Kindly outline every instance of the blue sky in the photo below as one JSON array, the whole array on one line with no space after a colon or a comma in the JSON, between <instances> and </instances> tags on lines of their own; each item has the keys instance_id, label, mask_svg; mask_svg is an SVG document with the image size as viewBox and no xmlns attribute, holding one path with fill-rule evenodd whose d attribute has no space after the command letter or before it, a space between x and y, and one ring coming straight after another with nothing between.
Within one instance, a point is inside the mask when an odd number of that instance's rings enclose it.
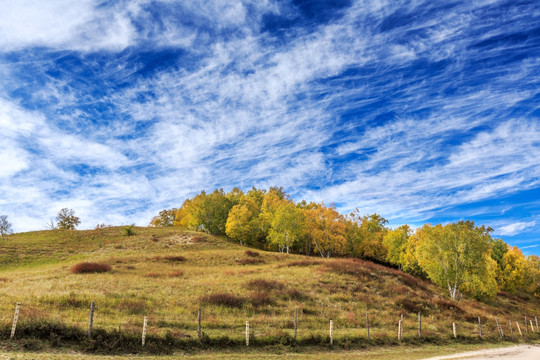
<instances>
[{"instance_id":1,"label":"blue sky","mask_svg":"<svg viewBox=\"0 0 540 360\"><path fill-rule=\"evenodd\" d=\"M145 225L160 209L176 207L202 189L282 186L296 198L335 203L343 213L357 208L363 213L381 213L393 227L407 222L414 226L467 219L493 227L495 235L523 249L525 254L540 254L540 9L536 1L284 1L256 0L190 1L0 0L0 213L7 214L16 231L41 230L61 207L73 208L82 220L81 228L93 228L97 223Z\"/></svg>"}]
</instances>

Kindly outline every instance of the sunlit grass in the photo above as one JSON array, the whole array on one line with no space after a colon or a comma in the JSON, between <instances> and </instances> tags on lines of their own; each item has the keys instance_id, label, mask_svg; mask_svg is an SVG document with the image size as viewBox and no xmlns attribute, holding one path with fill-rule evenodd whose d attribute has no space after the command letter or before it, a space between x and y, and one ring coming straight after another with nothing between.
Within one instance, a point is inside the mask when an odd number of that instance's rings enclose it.
<instances>
[{"instance_id":1,"label":"sunlit grass","mask_svg":"<svg viewBox=\"0 0 540 360\"><path fill-rule=\"evenodd\" d=\"M148 334L152 335L196 338L197 334L197 310L202 305L202 329L210 337L228 336L232 339L243 339L246 319L256 337L293 336L294 312L298 311L299 339L315 336L328 337L329 320L334 320L335 338L366 337L365 316L369 310L371 339L396 338L398 317L403 313L405 338L415 338L417 333L417 311L422 312L423 336L450 338L452 321L458 323L459 336L477 337L476 317L481 315L485 337L497 337L494 318L499 317L505 333L509 333L507 320L522 321L524 315L534 315L540 308L538 300L507 295L483 304L466 298L458 304L445 299L443 291L430 283L373 263L346 259L325 259L250 250L214 237L172 228L135 228L135 236L123 236L122 227L87 231L46 231L14 235L0 245L0 321L7 326L11 320L16 302L22 302L21 320L38 318L56 320L85 329L87 325L90 301L96 304L94 327L109 330L120 330L135 334L140 333L144 316L148 316ZM105 273L75 274L69 270L79 262L96 262L111 265L111 270ZM208 300L223 293L240 300L233 307L224 302Z\"/></svg>"}]
</instances>

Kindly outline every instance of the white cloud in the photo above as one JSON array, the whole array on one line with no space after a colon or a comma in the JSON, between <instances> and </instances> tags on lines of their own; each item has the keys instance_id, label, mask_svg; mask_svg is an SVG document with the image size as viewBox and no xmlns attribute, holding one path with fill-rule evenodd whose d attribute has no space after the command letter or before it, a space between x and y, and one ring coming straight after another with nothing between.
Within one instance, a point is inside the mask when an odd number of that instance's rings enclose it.
<instances>
[{"instance_id":1,"label":"white cloud","mask_svg":"<svg viewBox=\"0 0 540 360\"><path fill-rule=\"evenodd\" d=\"M494 233L497 235L505 236L511 236L519 234L536 225L536 221L532 221L530 222L518 222L505 225L494 229ZM533 246L529 246L527 248L531 247Z\"/></svg>"},{"instance_id":2,"label":"white cloud","mask_svg":"<svg viewBox=\"0 0 540 360\"><path fill-rule=\"evenodd\" d=\"M99 49L112 50L122 50L131 44L134 30L126 12L116 8L113 12L107 11L99 7L100 2L93 0L72 1L68 0L41 1L36 0L0 1L0 46L5 51L20 49L31 46L39 46L86 51Z\"/></svg>"},{"instance_id":3,"label":"white cloud","mask_svg":"<svg viewBox=\"0 0 540 360\"><path fill-rule=\"evenodd\" d=\"M25 210L45 223L57 207L74 206L88 228L98 223L127 223L144 218L166 206L178 206L186 196L216 187L282 185L302 198L341 203L343 211L358 207L364 212L378 212L399 222L420 221L447 207L499 197L539 185L540 166L536 158L540 128L533 118L507 113L536 94L540 61L533 57L498 68L486 68L467 74L464 64L482 61L482 56L500 56L505 44L478 53L469 48L477 39L477 18L473 15L478 3L461 5L428 18L413 17L400 26L385 32L377 31L385 18L398 10L395 2L355 1L342 17L310 29L296 28L280 40L260 31L262 15L294 9L273 1L163 1L151 4L145 0L118 3L112 6L96 1L20 1L0 4L0 45L5 52L37 46L88 52L128 50L111 65L96 66L89 61L83 65L97 71L100 87L109 77L127 82L110 90L95 105L109 106L115 118L105 129L92 126L85 119L93 116L77 106L94 107L93 89L77 89L74 84L51 76L31 94L35 102L46 103L43 110L28 111L8 96L18 80L10 67L0 66L0 74L5 75L0 90L0 123L5 139L3 157L10 159L0 166L0 175L8 179L0 185L1 203L25 220ZM145 76L137 76L146 59L125 63L131 54L144 53L155 47L181 48L196 58L169 64L170 68ZM401 13L414 14L426 2L411 2ZM96 168L94 173L79 173L71 167L80 164ZM28 59L39 63L44 74L51 65L45 59ZM383 123L376 115L393 112L393 118ZM59 126L58 118L71 124L74 130L68 131ZM499 27L479 36L484 38L502 33ZM476 75L474 88L462 78ZM437 62L439 67L426 74L421 71ZM33 147L34 153L26 151L25 143ZM417 60L416 68L406 68ZM150 93L147 102L139 100Z\"/></svg>"}]
</instances>

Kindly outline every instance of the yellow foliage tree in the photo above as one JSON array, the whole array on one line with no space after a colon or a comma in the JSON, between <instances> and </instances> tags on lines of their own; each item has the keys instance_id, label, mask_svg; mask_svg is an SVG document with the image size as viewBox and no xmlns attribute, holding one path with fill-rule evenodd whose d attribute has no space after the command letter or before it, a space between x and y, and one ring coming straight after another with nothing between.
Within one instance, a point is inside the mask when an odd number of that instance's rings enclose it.
<instances>
[{"instance_id":1,"label":"yellow foliage tree","mask_svg":"<svg viewBox=\"0 0 540 360\"><path fill-rule=\"evenodd\" d=\"M249 198L246 198L233 207L229 213L226 224L226 233L229 238L240 242L240 244L254 245L258 245L257 242L260 236L260 229L259 210L255 201Z\"/></svg>"},{"instance_id":2,"label":"yellow foliage tree","mask_svg":"<svg viewBox=\"0 0 540 360\"><path fill-rule=\"evenodd\" d=\"M280 251L286 250L287 255L289 253L290 249L300 238L303 232L304 219L302 210L296 207L292 201L282 200L277 206L273 214L268 235L269 245L276 245Z\"/></svg>"},{"instance_id":3,"label":"yellow foliage tree","mask_svg":"<svg viewBox=\"0 0 540 360\"><path fill-rule=\"evenodd\" d=\"M460 298L463 291L478 297L483 296L495 296L497 289L495 275L496 263L491 257L490 237L489 233L491 229L483 227L476 227L472 221L461 221L444 226L440 225L432 226L426 225L418 231L423 233L418 237L416 245L416 257L420 266L434 283L448 289L450 297L454 300Z\"/></svg>"},{"instance_id":4,"label":"yellow foliage tree","mask_svg":"<svg viewBox=\"0 0 540 360\"><path fill-rule=\"evenodd\" d=\"M524 290L525 286L525 280L527 269L527 261L521 250L514 246L515 247L509 247L507 252L503 255L500 269L499 270L498 278L499 286L505 290L514 293L519 290Z\"/></svg>"},{"instance_id":5,"label":"yellow foliage tree","mask_svg":"<svg viewBox=\"0 0 540 360\"><path fill-rule=\"evenodd\" d=\"M333 207L327 207L323 204L319 204L316 208L305 210L305 217L306 231L310 233L311 239L321 257L329 257L332 255L339 255L344 254L346 245L346 225L344 217Z\"/></svg>"}]
</instances>

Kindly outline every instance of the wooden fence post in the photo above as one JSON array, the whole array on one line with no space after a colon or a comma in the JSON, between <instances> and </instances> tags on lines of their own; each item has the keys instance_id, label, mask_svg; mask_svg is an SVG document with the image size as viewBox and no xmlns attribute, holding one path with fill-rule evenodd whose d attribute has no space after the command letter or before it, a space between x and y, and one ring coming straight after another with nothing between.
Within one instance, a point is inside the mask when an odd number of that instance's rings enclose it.
<instances>
[{"instance_id":1,"label":"wooden fence post","mask_svg":"<svg viewBox=\"0 0 540 360\"><path fill-rule=\"evenodd\" d=\"M367 310L366 312L366 326L367 334L367 338L368 342L370 340L370 336L369 321L369 316Z\"/></svg>"},{"instance_id":2,"label":"wooden fence post","mask_svg":"<svg viewBox=\"0 0 540 360\"><path fill-rule=\"evenodd\" d=\"M200 343L202 340L202 334L201 323L202 311L200 306L199 305L198 312L198 339Z\"/></svg>"},{"instance_id":3,"label":"wooden fence post","mask_svg":"<svg viewBox=\"0 0 540 360\"><path fill-rule=\"evenodd\" d=\"M330 340L330 344L333 345L333 320L330 320L329 329Z\"/></svg>"},{"instance_id":4,"label":"wooden fence post","mask_svg":"<svg viewBox=\"0 0 540 360\"><path fill-rule=\"evenodd\" d=\"M479 315L478 317L478 325L479 335L482 339L483 335L482 332L481 319Z\"/></svg>"},{"instance_id":5,"label":"wooden fence post","mask_svg":"<svg viewBox=\"0 0 540 360\"><path fill-rule=\"evenodd\" d=\"M143 326L142 337L142 345L144 348L146 340L147 326L147 316L144 316Z\"/></svg>"},{"instance_id":6,"label":"wooden fence post","mask_svg":"<svg viewBox=\"0 0 540 360\"><path fill-rule=\"evenodd\" d=\"M535 315L535 319L537 330L537 332L540 332L540 329L538 324L538 320L536 316Z\"/></svg>"},{"instance_id":7,"label":"wooden fence post","mask_svg":"<svg viewBox=\"0 0 540 360\"><path fill-rule=\"evenodd\" d=\"M494 319L496 320L496 325L498 330L499 336L501 340L504 340L504 335L502 331L502 328L498 322L498 318Z\"/></svg>"},{"instance_id":8,"label":"wooden fence post","mask_svg":"<svg viewBox=\"0 0 540 360\"><path fill-rule=\"evenodd\" d=\"M400 319L398 323L398 340L401 341L402 339L402 320Z\"/></svg>"},{"instance_id":9,"label":"wooden fence post","mask_svg":"<svg viewBox=\"0 0 540 360\"><path fill-rule=\"evenodd\" d=\"M511 339L514 339L513 333L512 324L511 320L509 320L509 327L510 331Z\"/></svg>"},{"instance_id":10,"label":"wooden fence post","mask_svg":"<svg viewBox=\"0 0 540 360\"><path fill-rule=\"evenodd\" d=\"M297 335L298 321L297 312L297 308L295 308L294 319L294 337L295 343L297 340Z\"/></svg>"},{"instance_id":11,"label":"wooden fence post","mask_svg":"<svg viewBox=\"0 0 540 360\"><path fill-rule=\"evenodd\" d=\"M520 335L520 336L524 337L523 336L522 332L520 328L519 322L516 322L516 323L518 330L518 331Z\"/></svg>"},{"instance_id":12,"label":"wooden fence post","mask_svg":"<svg viewBox=\"0 0 540 360\"><path fill-rule=\"evenodd\" d=\"M420 339L422 335L421 332L421 312L418 312L418 335Z\"/></svg>"},{"instance_id":13,"label":"wooden fence post","mask_svg":"<svg viewBox=\"0 0 540 360\"><path fill-rule=\"evenodd\" d=\"M525 333L528 333L528 329L527 316L523 317L525 318Z\"/></svg>"},{"instance_id":14,"label":"wooden fence post","mask_svg":"<svg viewBox=\"0 0 540 360\"><path fill-rule=\"evenodd\" d=\"M531 328L531 332L534 332L534 329L533 325L532 320L529 320Z\"/></svg>"},{"instance_id":15,"label":"wooden fence post","mask_svg":"<svg viewBox=\"0 0 540 360\"><path fill-rule=\"evenodd\" d=\"M458 338L457 337L456 325L455 322L452 322L452 326L453 334L454 338Z\"/></svg>"},{"instance_id":16,"label":"wooden fence post","mask_svg":"<svg viewBox=\"0 0 540 360\"><path fill-rule=\"evenodd\" d=\"M94 301L91 302L90 311L89 321L88 334L88 339L91 339L92 334L93 322L94 312L95 306Z\"/></svg>"},{"instance_id":17,"label":"wooden fence post","mask_svg":"<svg viewBox=\"0 0 540 360\"><path fill-rule=\"evenodd\" d=\"M13 321L11 332L10 339L13 339L15 335L16 328L18 320L20 308L21 303L19 302L17 302L15 311Z\"/></svg>"},{"instance_id":18,"label":"wooden fence post","mask_svg":"<svg viewBox=\"0 0 540 360\"><path fill-rule=\"evenodd\" d=\"M245 332L246 340L246 346L249 346L249 321L246 321L246 328Z\"/></svg>"}]
</instances>

